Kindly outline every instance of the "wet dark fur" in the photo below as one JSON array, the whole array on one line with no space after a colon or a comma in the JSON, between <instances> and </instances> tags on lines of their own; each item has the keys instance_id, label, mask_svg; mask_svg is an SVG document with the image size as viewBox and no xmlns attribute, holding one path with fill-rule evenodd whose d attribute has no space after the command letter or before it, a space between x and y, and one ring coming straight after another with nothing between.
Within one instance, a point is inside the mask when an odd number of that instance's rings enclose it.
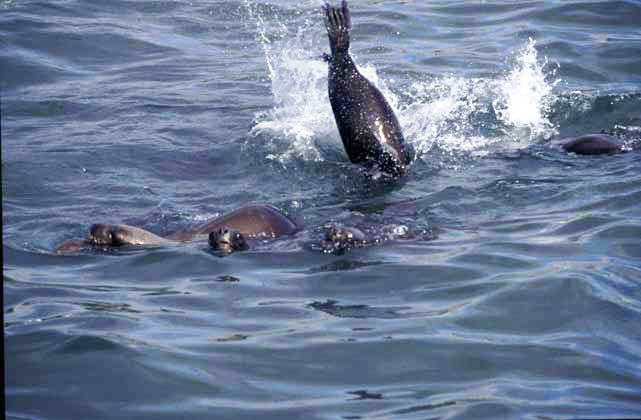
<instances>
[{"instance_id":1,"label":"wet dark fur","mask_svg":"<svg viewBox=\"0 0 641 420\"><path fill-rule=\"evenodd\" d=\"M606 134L588 134L573 138L567 138L558 141L563 149L568 152L583 155L589 155L612 154L624 152L621 142L614 137Z\"/></svg>"},{"instance_id":2,"label":"wet dark fur","mask_svg":"<svg viewBox=\"0 0 641 420\"><path fill-rule=\"evenodd\" d=\"M394 176L400 176L405 174L413 157L413 151L405 141L399 122L392 109L380 91L359 72L348 52L350 38L351 20L346 1L343 1L340 9L325 4L324 9L325 24L328 32L331 54L324 56L329 65L328 88L330 101L341 138L349 158L352 162L377 167L384 172Z\"/></svg>"}]
</instances>

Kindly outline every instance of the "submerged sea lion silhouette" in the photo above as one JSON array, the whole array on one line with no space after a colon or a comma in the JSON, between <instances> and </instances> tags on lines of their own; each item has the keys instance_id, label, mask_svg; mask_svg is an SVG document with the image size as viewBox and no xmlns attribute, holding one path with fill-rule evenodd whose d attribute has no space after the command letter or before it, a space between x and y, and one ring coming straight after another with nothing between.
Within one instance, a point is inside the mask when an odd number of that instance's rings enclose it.
<instances>
[{"instance_id":1,"label":"submerged sea lion silhouette","mask_svg":"<svg viewBox=\"0 0 641 420\"><path fill-rule=\"evenodd\" d=\"M348 51L350 41L351 19L347 3L343 0L340 7L333 7L326 3L323 8L325 25L328 33L331 55L323 54L324 59L329 63L328 86L329 98L343 144L351 162L375 168L395 177L404 176L414 155L412 148L405 142L400 125L392 109L381 92L359 72Z\"/></svg>"},{"instance_id":2,"label":"submerged sea lion silhouette","mask_svg":"<svg viewBox=\"0 0 641 420\"><path fill-rule=\"evenodd\" d=\"M605 134L587 134L578 137L568 138L555 141L554 143L560 145L565 151L581 155L590 155L613 154L625 152L622 142L615 137Z\"/></svg>"}]
</instances>

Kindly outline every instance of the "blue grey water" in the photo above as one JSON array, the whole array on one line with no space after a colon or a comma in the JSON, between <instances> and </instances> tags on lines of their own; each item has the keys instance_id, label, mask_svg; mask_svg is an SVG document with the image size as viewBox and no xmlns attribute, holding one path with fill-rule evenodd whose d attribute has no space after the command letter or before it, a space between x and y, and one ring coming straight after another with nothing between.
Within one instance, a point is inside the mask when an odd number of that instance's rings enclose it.
<instances>
[{"instance_id":1,"label":"blue grey water","mask_svg":"<svg viewBox=\"0 0 641 420\"><path fill-rule=\"evenodd\" d=\"M362 71L385 92L418 156L407 179L395 185L367 179L347 161L328 103L326 66L319 58L328 48L318 0L249 1L1 0L0 5L4 323L7 417L13 419L162 419L259 418L266 419L586 418L641 417L641 152L641 1L351 1L354 29L351 49ZM185 229L248 203L270 203L305 225L301 233L223 258L211 254L202 240L179 246L57 256L53 251L63 240L86 235L91 222L129 223L162 234ZM391 228L406 235L338 255L318 250L323 226L330 223L354 224L375 233ZM564 153L552 143L559 137L602 131L620 136L631 153L586 158Z\"/></svg>"}]
</instances>

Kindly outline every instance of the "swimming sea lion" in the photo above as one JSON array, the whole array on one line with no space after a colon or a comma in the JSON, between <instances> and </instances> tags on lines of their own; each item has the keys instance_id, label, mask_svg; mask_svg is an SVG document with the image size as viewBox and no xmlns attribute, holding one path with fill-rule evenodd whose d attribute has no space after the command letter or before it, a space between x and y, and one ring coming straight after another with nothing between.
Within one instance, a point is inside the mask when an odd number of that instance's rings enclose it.
<instances>
[{"instance_id":1,"label":"swimming sea lion","mask_svg":"<svg viewBox=\"0 0 641 420\"><path fill-rule=\"evenodd\" d=\"M246 241L244 236L237 230L233 229L222 228L210 233L208 240L210 247L214 250L219 251L225 254L228 254L235 251L241 251L249 249L249 246Z\"/></svg>"},{"instance_id":2,"label":"swimming sea lion","mask_svg":"<svg viewBox=\"0 0 641 420\"><path fill-rule=\"evenodd\" d=\"M416 237L415 233L410 231L408 227L404 225L394 224L380 225L372 227L368 225L366 230L353 226L331 224L324 226L324 239L320 244L320 250L325 253L342 254L352 249L395 240L406 240Z\"/></svg>"},{"instance_id":3,"label":"swimming sea lion","mask_svg":"<svg viewBox=\"0 0 641 420\"><path fill-rule=\"evenodd\" d=\"M269 205L252 205L239 208L239 209L208 222L194 231L194 235L206 235L224 228L237 231L242 235L252 239L273 239L277 237L294 233L299 228L294 221L293 221L276 208Z\"/></svg>"},{"instance_id":4,"label":"swimming sea lion","mask_svg":"<svg viewBox=\"0 0 641 420\"><path fill-rule=\"evenodd\" d=\"M127 225L95 224L91 226L89 236L89 242L98 246L108 246L115 247L127 245L162 245L174 242L161 237L143 229Z\"/></svg>"},{"instance_id":5,"label":"swimming sea lion","mask_svg":"<svg viewBox=\"0 0 641 420\"><path fill-rule=\"evenodd\" d=\"M191 231L177 233L166 238L161 237L143 229L127 225L95 224L91 226L88 239L84 240L73 239L66 241L56 249L56 253L68 253L79 252L84 249L94 247L119 247L128 245L147 246L157 246L185 242L200 236L209 235L209 241L212 248L228 253L237 250L244 250L248 248L246 239L260 240L267 239L274 239L281 236L295 233L298 229L297 224L276 208L268 205L253 205L240 208L230 213L217 218Z\"/></svg>"},{"instance_id":6,"label":"swimming sea lion","mask_svg":"<svg viewBox=\"0 0 641 420\"><path fill-rule=\"evenodd\" d=\"M195 231L196 234L209 234L208 240L212 249L225 253L249 249L247 239L274 239L281 236L293 234L299 229L297 224L274 207L265 205L244 207L210 222L204 225Z\"/></svg>"},{"instance_id":7,"label":"swimming sea lion","mask_svg":"<svg viewBox=\"0 0 641 420\"><path fill-rule=\"evenodd\" d=\"M325 4L323 9L325 25L328 33L331 55L324 54L324 59L329 63L328 86L329 98L342 141L351 162L376 167L382 171L396 177L405 174L414 154L412 148L405 142L399 122L392 109L380 91L359 72L348 52L350 39L351 19L346 0L343 0L340 8Z\"/></svg>"},{"instance_id":8,"label":"swimming sea lion","mask_svg":"<svg viewBox=\"0 0 641 420\"><path fill-rule=\"evenodd\" d=\"M622 143L619 140L612 136L604 134L588 134L577 137L562 139L555 142L561 146L565 151L575 153L581 155L590 155L611 154L620 153L624 151Z\"/></svg>"},{"instance_id":9,"label":"swimming sea lion","mask_svg":"<svg viewBox=\"0 0 641 420\"><path fill-rule=\"evenodd\" d=\"M321 243L321 248L324 253L328 253L341 254L350 249L366 245L369 239L363 231L355 227L342 226L338 225L331 225L326 227L325 232L325 239Z\"/></svg>"}]
</instances>

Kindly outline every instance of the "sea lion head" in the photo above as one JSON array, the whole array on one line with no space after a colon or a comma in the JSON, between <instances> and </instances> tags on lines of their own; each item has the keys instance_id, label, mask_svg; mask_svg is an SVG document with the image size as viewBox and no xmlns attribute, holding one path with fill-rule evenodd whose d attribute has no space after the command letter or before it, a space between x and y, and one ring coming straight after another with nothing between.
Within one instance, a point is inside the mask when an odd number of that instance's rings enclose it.
<instances>
[{"instance_id":1,"label":"sea lion head","mask_svg":"<svg viewBox=\"0 0 641 420\"><path fill-rule=\"evenodd\" d=\"M90 227L89 242L95 245L102 246L121 246L128 243L126 230L119 226L106 224L95 224Z\"/></svg>"},{"instance_id":2,"label":"sea lion head","mask_svg":"<svg viewBox=\"0 0 641 420\"><path fill-rule=\"evenodd\" d=\"M337 242L355 243L358 242L365 241L365 234L357 228L350 227L336 226L331 226L326 229L325 236L326 234L326 240Z\"/></svg>"},{"instance_id":3,"label":"sea lion head","mask_svg":"<svg viewBox=\"0 0 641 420\"><path fill-rule=\"evenodd\" d=\"M237 251L247 250L249 248L245 239L241 233L234 229L222 228L209 233L209 243L212 249L227 254Z\"/></svg>"},{"instance_id":4,"label":"sea lion head","mask_svg":"<svg viewBox=\"0 0 641 420\"><path fill-rule=\"evenodd\" d=\"M325 238L322 242L321 245L325 253L335 253L340 254L354 247L360 246L365 244L367 240L365 234L357 228L331 225L333 226L325 227Z\"/></svg>"}]
</instances>

